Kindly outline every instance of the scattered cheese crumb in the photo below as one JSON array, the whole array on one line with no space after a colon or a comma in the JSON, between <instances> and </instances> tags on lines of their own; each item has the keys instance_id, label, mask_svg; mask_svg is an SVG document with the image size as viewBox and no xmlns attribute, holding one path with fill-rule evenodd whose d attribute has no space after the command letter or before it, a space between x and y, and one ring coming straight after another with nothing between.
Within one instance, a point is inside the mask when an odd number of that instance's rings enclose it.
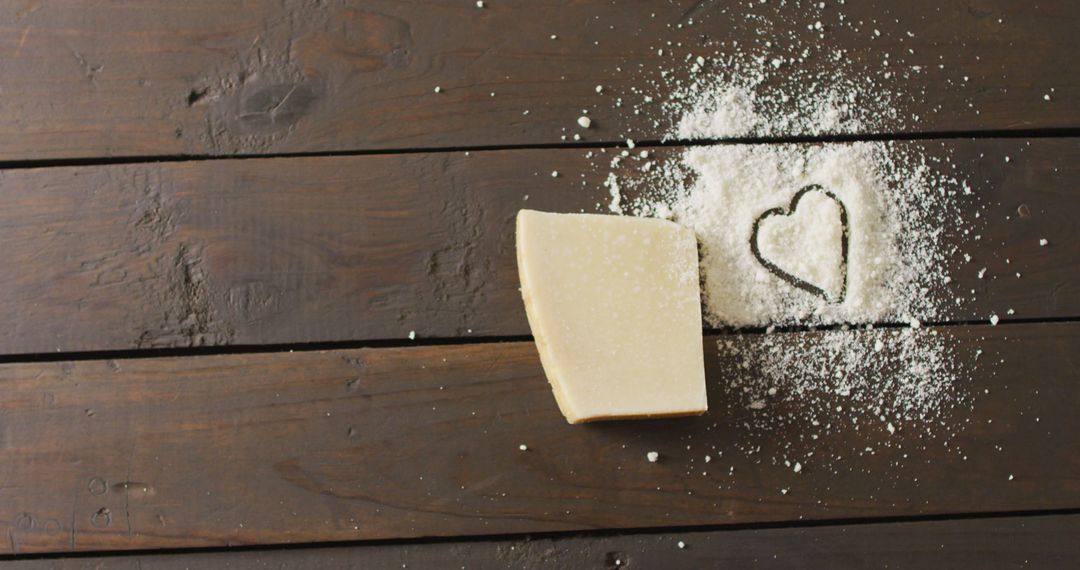
<instances>
[{"instance_id":1,"label":"scattered cheese crumb","mask_svg":"<svg viewBox=\"0 0 1080 570\"><path fill-rule=\"evenodd\" d=\"M528 448L526 444L520 444L519 447L518 447L520 451L527 451L528 449Z\"/></svg>"},{"instance_id":2,"label":"scattered cheese crumb","mask_svg":"<svg viewBox=\"0 0 1080 570\"><path fill-rule=\"evenodd\" d=\"M551 176L554 178L558 177L559 175L558 171L552 171Z\"/></svg>"},{"instance_id":3,"label":"scattered cheese crumb","mask_svg":"<svg viewBox=\"0 0 1080 570\"><path fill-rule=\"evenodd\" d=\"M627 139L626 142L627 146L632 149L635 148L635 142L631 139Z\"/></svg>"},{"instance_id":4,"label":"scattered cheese crumb","mask_svg":"<svg viewBox=\"0 0 1080 570\"><path fill-rule=\"evenodd\" d=\"M757 400L753 402L752 402L749 407L754 410L760 410L765 408L765 404L764 400Z\"/></svg>"},{"instance_id":5,"label":"scattered cheese crumb","mask_svg":"<svg viewBox=\"0 0 1080 570\"><path fill-rule=\"evenodd\" d=\"M596 93L602 93L603 89L603 86L601 85L597 85L595 89Z\"/></svg>"},{"instance_id":6,"label":"scattered cheese crumb","mask_svg":"<svg viewBox=\"0 0 1080 570\"><path fill-rule=\"evenodd\" d=\"M797 473L801 472L802 468L801 463L797 462L796 462L793 469L794 472Z\"/></svg>"},{"instance_id":7,"label":"scattered cheese crumb","mask_svg":"<svg viewBox=\"0 0 1080 570\"><path fill-rule=\"evenodd\" d=\"M484 8L485 6L483 0L477 0L476 5L479 8Z\"/></svg>"},{"instance_id":8,"label":"scattered cheese crumb","mask_svg":"<svg viewBox=\"0 0 1080 570\"><path fill-rule=\"evenodd\" d=\"M440 93L441 91L441 87L439 86L435 86L434 88L434 92L436 93Z\"/></svg>"},{"instance_id":9,"label":"scattered cheese crumb","mask_svg":"<svg viewBox=\"0 0 1080 570\"><path fill-rule=\"evenodd\" d=\"M679 549L685 549L686 545L685 542L681 541L678 541L677 545Z\"/></svg>"},{"instance_id":10,"label":"scattered cheese crumb","mask_svg":"<svg viewBox=\"0 0 1080 570\"><path fill-rule=\"evenodd\" d=\"M408 338L411 340L415 340L416 336L416 335L415 331L411 330L408 334Z\"/></svg>"},{"instance_id":11,"label":"scattered cheese crumb","mask_svg":"<svg viewBox=\"0 0 1080 570\"><path fill-rule=\"evenodd\" d=\"M1049 243L1047 239L1044 238L1039 240L1039 245L1044 247L1045 246Z\"/></svg>"},{"instance_id":12,"label":"scattered cheese crumb","mask_svg":"<svg viewBox=\"0 0 1080 570\"><path fill-rule=\"evenodd\" d=\"M1009 482L1010 481L1014 480L1014 477L1011 473L1008 477Z\"/></svg>"},{"instance_id":13,"label":"scattered cheese crumb","mask_svg":"<svg viewBox=\"0 0 1080 570\"><path fill-rule=\"evenodd\" d=\"M990 317L989 321L991 325L996 325L999 323L999 319L998 315L994 314L993 313Z\"/></svg>"},{"instance_id":14,"label":"scattered cheese crumb","mask_svg":"<svg viewBox=\"0 0 1080 570\"><path fill-rule=\"evenodd\" d=\"M577 119L577 123L583 128L589 128L591 125L591 119L586 116L582 116Z\"/></svg>"},{"instance_id":15,"label":"scattered cheese crumb","mask_svg":"<svg viewBox=\"0 0 1080 570\"><path fill-rule=\"evenodd\" d=\"M646 454L647 460L651 463L655 463L658 461L659 457L659 453L655 451L651 451Z\"/></svg>"}]
</instances>

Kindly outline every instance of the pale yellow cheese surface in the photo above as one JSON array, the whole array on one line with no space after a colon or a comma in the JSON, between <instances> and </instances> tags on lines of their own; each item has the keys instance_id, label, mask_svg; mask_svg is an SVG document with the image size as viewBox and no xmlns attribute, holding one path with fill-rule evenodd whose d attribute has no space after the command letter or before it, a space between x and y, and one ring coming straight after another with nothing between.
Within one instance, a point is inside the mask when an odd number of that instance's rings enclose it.
<instances>
[{"instance_id":1,"label":"pale yellow cheese surface","mask_svg":"<svg viewBox=\"0 0 1080 570\"><path fill-rule=\"evenodd\" d=\"M544 369L561 410L570 423L604 419L697 415L707 410L705 385L697 244L693 232L669 221L619 216L583 214L555 214L524 210L517 215L517 252L519 273L528 317Z\"/></svg>"}]
</instances>

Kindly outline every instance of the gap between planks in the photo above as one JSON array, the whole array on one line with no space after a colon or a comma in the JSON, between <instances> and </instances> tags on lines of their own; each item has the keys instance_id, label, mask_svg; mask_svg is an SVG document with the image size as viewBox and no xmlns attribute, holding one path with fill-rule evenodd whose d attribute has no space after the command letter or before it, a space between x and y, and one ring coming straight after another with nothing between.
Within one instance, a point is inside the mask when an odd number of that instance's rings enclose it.
<instances>
[{"instance_id":1,"label":"gap between planks","mask_svg":"<svg viewBox=\"0 0 1080 570\"><path fill-rule=\"evenodd\" d=\"M154 556L228 553L251 553L363 547L445 545L524 540L554 540L579 538L635 537L661 534L670 535L689 533L722 533L746 531L821 529L880 525L884 527L907 524L964 521L986 521L1016 519L1037 519L1045 517L1067 517L1080 516L1079 508L975 513L960 513L872 518L845 518L818 520L735 524L725 525L690 525L666 527L638 527L626 529L606 529L518 533L499 533L445 537L432 537L269 544L245 544L232 546L60 552L17 554L0 554L0 562L42 560L136 557L150 555Z\"/></svg>"},{"instance_id":2,"label":"gap between planks","mask_svg":"<svg viewBox=\"0 0 1080 570\"><path fill-rule=\"evenodd\" d=\"M626 147L625 140L519 144L370 149L252 154L226 154L220 155L200 154L145 155L19 160L0 161L0 170L12 170L83 166L129 165L148 163L170 163L300 158L360 157L367 156L530 150L578 149L583 151ZM913 141L926 142L960 140L998 139L1046 139L1080 137L1080 128L1063 127L1014 130L999 129L980 131L943 131L813 135L769 137L747 137L704 139L634 139L635 148L693 147L697 146L736 145L830 144L864 142Z\"/></svg>"},{"instance_id":3,"label":"gap between planks","mask_svg":"<svg viewBox=\"0 0 1080 570\"><path fill-rule=\"evenodd\" d=\"M505 336L461 337L426 337L413 340L385 339L254 345L226 345L191 347L137 349L0 355L0 364L61 362L68 361L122 360L183 357L217 356L239 354L262 354L286 352L307 352L336 350L421 347L496 344L514 342L535 342L532 335L509 335ZM845 324L810 326L805 325L777 327L770 333L763 327L737 329L703 328L703 337L739 336L770 334L793 334L820 331L842 331ZM1080 322L1080 317L1062 317L1058 318L1013 319L992 325L984 320L928 321L922 322L920 326L938 328L981 326L1008 326L1030 324L1047 324ZM907 323L883 322L872 323L873 329L888 329L909 328ZM851 327L852 331L859 332L863 330L862 325Z\"/></svg>"}]
</instances>

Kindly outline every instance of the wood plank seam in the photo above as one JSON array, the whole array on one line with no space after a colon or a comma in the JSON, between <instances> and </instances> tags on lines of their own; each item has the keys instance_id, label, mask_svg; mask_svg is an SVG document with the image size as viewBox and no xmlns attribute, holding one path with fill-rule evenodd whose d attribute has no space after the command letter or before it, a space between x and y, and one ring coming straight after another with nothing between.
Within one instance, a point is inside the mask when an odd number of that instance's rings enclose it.
<instances>
[{"instance_id":1,"label":"wood plank seam","mask_svg":"<svg viewBox=\"0 0 1080 570\"><path fill-rule=\"evenodd\" d=\"M309 352L364 349L483 345L494 345L517 342L534 342L532 335L514 335L510 336L476 337L431 337L412 340L390 339L349 340L307 343L252 345L224 345L147 349L13 354L0 355L0 364L67 362L187 357ZM754 327L734 330L705 327L702 335L721 338L727 336L735 338L769 334L766 327ZM1080 317L1044 317L1031 319L1018 318L1000 322L997 326L1004 327L1020 325L1065 323L1080 323ZM772 327L771 333L793 333L819 331L823 332L843 330L844 325L822 325L813 327L805 326ZM943 329L986 325L985 320L955 320L951 321L925 321L921 326ZM883 330L907 328L911 326L903 323L875 323L874 328Z\"/></svg>"},{"instance_id":2,"label":"wood plank seam","mask_svg":"<svg viewBox=\"0 0 1080 570\"><path fill-rule=\"evenodd\" d=\"M253 155L233 154L134 155L84 158L0 161L0 170L13 170L67 167L196 162L208 162L226 160L241 160L354 157L391 155L530 150L589 150L625 148L625 141L601 141L507 145L478 145L443 147L406 147L371 150L356 149L352 150L279 153L266 153ZM1080 128L1064 127L1047 127L1037 129L1015 130L931 131L914 133L892 132L875 132L858 134L812 135L798 136L683 139L651 139L635 140L635 147L648 150L728 144L755 145L807 144L828 144L862 142L975 140L982 139L1048 139L1080 137Z\"/></svg>"}]
</instances>

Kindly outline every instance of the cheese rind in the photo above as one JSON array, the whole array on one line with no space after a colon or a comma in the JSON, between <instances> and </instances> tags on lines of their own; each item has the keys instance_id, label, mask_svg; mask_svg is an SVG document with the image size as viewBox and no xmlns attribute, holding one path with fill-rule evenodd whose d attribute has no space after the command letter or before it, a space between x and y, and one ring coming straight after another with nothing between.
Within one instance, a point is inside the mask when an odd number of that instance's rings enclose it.
<instances>
[{"instance_id":1,"label":"cheese rind","mask_svg":"<svg viewBox=\"0 0 1080 570\"><path fill-rule=\"evenodd\" d=\"M582 214L554 214L521 209L517 217L517 253L522 292L530 324L544 368L560 409L570 424L605 419L664 417L702 414L707 409L705 385L697 243L693 232L669 221L618 216Z\"/></svg>"}]
</instances>

